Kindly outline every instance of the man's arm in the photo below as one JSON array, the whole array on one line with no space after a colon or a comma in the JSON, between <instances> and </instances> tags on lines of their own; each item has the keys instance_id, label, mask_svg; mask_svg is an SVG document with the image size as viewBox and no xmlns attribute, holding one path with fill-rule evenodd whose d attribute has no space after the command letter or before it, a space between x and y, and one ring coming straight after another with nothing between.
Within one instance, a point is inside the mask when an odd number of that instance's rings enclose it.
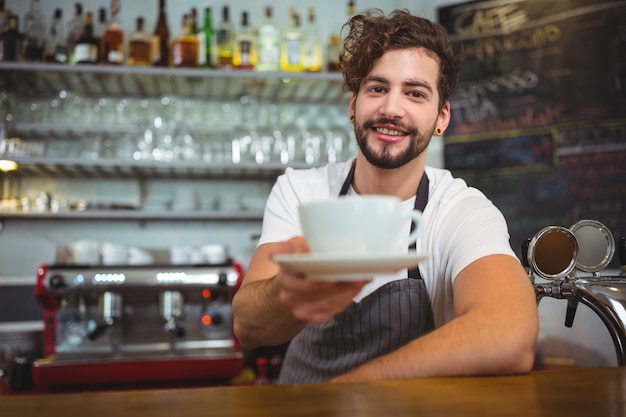
<instances>
[{"instance_id":1,"label":"man's arm","mask_svg":"<svg viewBox=\"0 0 626 417\"><path fill-rule=\"evenodd\" d=\"M262 244L258 247L251 261L242 286L236 293L232 303L235 334L243 346L250 348L260 346L269 346L282 344L292 339L308 322L323 323L347 307L366 282L311 282L298 275L282 269L271 259L272 254L285 253L305 253L310 251L302 237L296 237L284 242Z\"/></svg>"},{"instance_id":2,"label":"man's arm","mask_svg":"<svg viewBox=\"0 0 626 417\"><path fill-rule=\"evenodd\" d=\"M530 281L517 260L508 255L490 255L477 260L468 266L457 276L454 286L454 300L455 318L443 326L411 342L395 351L365 364L333 380L337 382L480 374L502 374L523 373L531 370L534 360L534 350L538 332L538 316L535 295Z\"/></svg>"}]
</instances>

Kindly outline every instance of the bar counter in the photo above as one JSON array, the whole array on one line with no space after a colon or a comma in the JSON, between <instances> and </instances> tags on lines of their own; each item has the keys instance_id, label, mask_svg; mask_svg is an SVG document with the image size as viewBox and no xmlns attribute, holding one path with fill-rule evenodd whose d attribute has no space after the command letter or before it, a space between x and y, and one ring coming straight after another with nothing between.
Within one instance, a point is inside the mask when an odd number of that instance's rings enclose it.
<instances>
[{"instance_id":1,"label":"bar counter","mask_svg":"<svg viewBox=\"0 0 626 417\"><path fill-rule=\"evenodd\" d=\"M271 385L228 387L206 387L196 388L36 394L8 394L0 396L0 416L7 417L75 416L82 415L91 417L130 416L141 417L204 416L316 416L349 417L362 416L393 417L416 416L482 416L562 416L626 416L626 367L603 368L537 372L516 376L441 378L356 383L295 385L283 386Z\"/></svg>"}]
</instances>

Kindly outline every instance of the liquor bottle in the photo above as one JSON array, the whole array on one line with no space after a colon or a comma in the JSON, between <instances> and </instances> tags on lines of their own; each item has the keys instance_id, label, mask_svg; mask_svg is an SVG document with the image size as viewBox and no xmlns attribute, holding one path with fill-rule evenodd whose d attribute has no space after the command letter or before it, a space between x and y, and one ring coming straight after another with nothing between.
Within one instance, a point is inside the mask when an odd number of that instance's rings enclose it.
<instances>
[{"instance_id":1,"label":"liquor bottle","mask_svg":"<svg viewBox=\"0 0 626 417\"><path fill-rule=\"evenodd\" d=\"M80 37L84 27L85 26L85 22L83 14L83 7L81 3L77 2L74 6L74 14L68 23L67 30L67 47L72 55L74 50L76 40ZM76 60L72 56L70 60L73 64Z\"/></svg>"},{"instance_id":2,"label":"liquor bottle","mask_svg":"<svg viewBox=\"0 0 626 417\"><path fill-rule=\"evenodd\" d=\"M46 29L45 17L41 11L41 5L39 0L31 0L29 9L24 16L24 27L23 58L27 61L43 61L44 40Z\"/></svg>"},{"instance_id":3,"label":"liquor bottle","mask_svg":"<svg viewBox=\"0 0 626 417\"><path fill-rule=\"evenodd\" d=\"M332 72L338 72L339 70L340 41L340 38L338 34L334 34L330 36L330 38L327 47L327 51L326 55L327 59L327 71Z\"/></svg>"},{"instance_id":4,"label":"liquor bottle","mask_svg":"<svg viewBox=\"0 0 626 417\"><path fill-rule=\"evenodd\" d=\"M202 29L198 32L199 54L199 66L211 68L215 68L216 59L214 55L215 51L214 43L215 39L212 17L212 9L209 7L205 7L204 12L204 23Z\"/></svg>"},{"instance_id":5,"label":"liquor bottle","mask_svg":"<svg viewBox=\"0 0 626 417\"><path fill-rule=\"evenodd\" d=\"M258 30L257 53L257 64L254 68L258 71L276 71L280 70L280 40L281 36L280 31L273 19L271 7L266 7L265 12L265 18Z\"/></svg>"},{"instance_id":6,"label":"liquor bottle","mask_svg":"<svg viewBox=\"0 0 626 417\"><path fill-rule=\"evenodd\" d=\"M199 20L198 11L194 6L191 10L191 32L196 39L198 44L196 62L196 66L201 67L206 66L206 35L203 28L201 28L199 24Z\"/></svg>"},{"instance_id":7,"label":"liquor bottle","mask_svg":"<svg viewBox=\"0 0 626 417\"><path fill-rule=\"evenodd\" d=\"M159 11L153 37L153 51L152 55L153 65L158 66L168 66L170 61L169 45L170 43L170 34L167 19L165 0L159 0Z\"/></svg>"},{"instance_id":8,"label":"liquor bottle","mask_svg":"<svg viewBox=\"0 0 626 417\"><path fill-rule=\"evenodd\" d=\"M303 38L304 38L304 70L308 72L320 72L324 65L322 40L320 33L315 22L316 18L314 9L309 7L307 25L305 26Z\"/></svg>"},{"instance_id":9,"label":"liquor bottle","mask_svg":"<svg viewBox=\"0 0 626 417\"><path fill-rule=\"evenodd\" d=\"M349 0L348 5L348 18L350 18L354 16L356 12L356 8L355 1L353 0Z\"/></svg>"},{"instance_id":10,"label":"liquor bottle","mask_svg":"<svg viewBox=\"0 0 626 417\"><path fill-rule=\"evenodd\" d=\"M75 64L97 64L99 56L99 44L94 35L93 12L87 12L85 18L85 24L80 37L76 39L73 54Z\"/></svg>"},{"instance_id":11,"label":"liquor bottle","mask_svg":"<svg viewBox=\"0 0 626 417\"><path fill-rule=\"evenodd\" d=\"M299 15L292 10L290 13L291 15L291 25L286 28L283 34L281 45L280 68L283 71L302 71L304 66L303 67L304 48L303 35L300 26Z\"/></svg>"},{"instance_id":12,"label":"liquor bottle","mask_svg":"<svg viewBox=\"0 0 626 417\"><path fill-rule=\"evenodd\" d=\"M218 60L217 64L218 68L231 68L233 64L233 40L234 30L229 18L229 6L224 6L222 10L222 19L218 27L217 34L217 44Z\"/></svg>"},{"instance_id":13,"label":"liquor bottle","mask_svg":"<svg viewBox=\"0 0 626 417\"><path fill-rule=\"evenodd\" d=\"M190 28L191 28L191 32L196 35L198 31L198 15L197 8L192 6L190 14L188 15Z\"/></svg>"},{"instance_id":14,"label":"liquor bottle","mask_svg":"<svg viewBox=\"0 0 626 417\"><path fill-rule=\"evenodd\" d=\"M17 61L21 45L24 36L19 32L19 18L8 9L4 12L8 15L6 28L2 35L3 52L2 61Z\"/></svg>"},{"instance_id":15,"label":"liquor bottle","mask_svg":"<svg viewBox=\"0 0 626 417\"><path fill-rule=\"evenodd\" d=\"M105 33L109 24L107 20L107 12L105 7L100 7L98 10L98 15L97 24L94 25L94 36L101 42L104 38Z\"/></svg>"},{"instance_id":16,"label":"liquor bottle","mask_svg":"<svg viewBox=\"0 0 626 417\"><path fill-rule=\"evenodd\" d=\"M133 66L149 66L152 64L151 53L151 38L148 33L144 29L145 21L143 17L138 17L136 20L136 26L135 31L131 34L129 42L127 64Z\"/></svg>"},{"instance_id":17,"label":"liquor bottle","mask_svg":"<svg viewBox=\"0 0 626 417\"><path fill-rule=\"evenodd\" d=\"M343 40L342 33L338 32L331 35L329 42L327 46L327 67L328 71L333 72L339 71L339 57L343 44ZM354 0L348 0L346 23L354 16L356 12L356 6Z\"/></svg>"},{"instance_id":18,"label":"liquor bottle","mask_svg":"<svg viewBox=\"0 0 626 417\"><path fill-rule=\"evenodd\" d=\"M102 63L119 65L124 62L124 32L119 21L120 3L121 0L110 0L110 21L100 45L100 52L102 59Z\"/></svg>"},{"instance_id":19,"label":"liquor bottle","mask_svg":"<svg viewBox=\"0 0 626 417\"><path fill-rule=\"evenodd\" d=\"M62 9L56 8L54 11L52 23L50 27L48 38L45 45L45 62L68 63L69 59L69 54L66 43L66 39L64 35Z\"/></svg>"},{"instance_id":20,"label":"liquor bottle","mask_svg":"<svg viewBox=\"0 0 626 417\"><path fill-rule=\"evenodd\" d=\"M171 65L175 67L196 67L197 63L198 49L198 41L196 36L192 33L191 26L191 18L190 14L184 14L182 19L180 35L176 37L172 43L171 60Z\"/></svg>"},{"instance_id":21,"label":"liquor bottle","mask_svg":"<svg viewBox=\"0 0 626 417\"><path fill-rule=\"evenodd\" d=\"M254 33L249 24L248 12L243 10L242 15L241 25L235 36L235 49L233 57L233 65L235 69L248 70L253 70L257 60L256 53L256 41Z\"/></svg>"}]
</instances>

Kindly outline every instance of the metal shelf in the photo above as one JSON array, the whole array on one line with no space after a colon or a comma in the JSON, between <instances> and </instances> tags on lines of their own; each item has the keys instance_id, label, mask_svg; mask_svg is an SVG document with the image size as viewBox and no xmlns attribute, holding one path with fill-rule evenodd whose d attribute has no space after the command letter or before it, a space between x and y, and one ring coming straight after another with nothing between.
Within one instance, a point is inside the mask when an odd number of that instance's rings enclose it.
<instances>
[{"instance_id":1,"label":"metal shelf","mask_svg":"<svg viewBox=\"0 0 626 417\"><path fill-rule=\"evenodd\" d=\"M63 124L47 123L36 123L20 122L11 124L11 132L13 136L25 138L39 138L44 137L48 139L80 139L89 134L102 134L117 135L129 133L133 133L138 135L146 129L140 126L91 124L89 125Z\"/></svg>"},{"instance_id":2,"label":"metal shelf","mask_svg":"<svg viewBox=\"0 0 626 417\"><path fill-rule=\"evenodd\" d=\"M236 100L245 95L255 97L258 101L276 102L323 103L340 104L349 100L349 96L343 92L343 79L340 73L303 73L236 71L143 67L91 65L73 65L34 63L18 63L2 62L0 66L0 89L22 97L47 97L56 95L60 90L79 91L86 96L160 97L166 95L178 95L193 99L229 101Z\"/></svg>"},{"instance_id":3,"label":"metal shelf","mask_svg":"<svg viewBox=\"0 0 626 417\"><path fill-rule=\"evenodd\" d=\"M22 220L119 220L164 221L168 220L175 221L179 220L184 221L192 221L197 220L201 221L212 220L218 221L227 220L233 221L236 220L248 220L257 221L262 219L263 211L253 210L230 211L210 210L184 211L157 211L135 210L87 210L85 211L68 211L55 213L51 212L33 213L9 212L0 212L0 219L7 220L9 219Z\"/></svg>"},{"instance_id":4,"label":"metal shelf","mask_svg":"<svg viewBox=\"0 0 626 417\"><path fill-rule=\"evenodd\" d=\"M250 163L233 164L229 163L224 163L181 161L172 162L151 160L139 160L99 159L95 160L62 158L36 157L23 157L21 158L11 158L20 166L17 170L4 173L1 175L8 177L87 178L109 179L117 178L178 179L219 177L224 178L240 178L273 179L285 171L287 166L295 168L302 168L311 167L311 165L292 163L288 165L277 163L258 164Z\"/></svg>"}]
</instances>

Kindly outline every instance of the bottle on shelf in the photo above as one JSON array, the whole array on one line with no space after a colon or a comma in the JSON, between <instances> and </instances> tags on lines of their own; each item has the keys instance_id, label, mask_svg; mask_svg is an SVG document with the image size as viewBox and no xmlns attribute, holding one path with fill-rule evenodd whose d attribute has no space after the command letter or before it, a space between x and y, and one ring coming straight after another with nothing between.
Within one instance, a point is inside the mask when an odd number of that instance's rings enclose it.
<instances>
[{"instance_id":1,"label":"bottle on shelf","mask_svg":"<svg viewBox=\"0 0 626 417\"><path fill-rule=\"evenodd\" d=\"M55 8L52 22L50 26L49 35L45 45L45 62L68 63L69 59L69 53L67 48L66 39L64 35L62 8Z\"/></svg>"},{"instance_id":2,"label":"bottle on shelf","mask_svg":"<svg viewBox=\"0 0 626 417\"><path fill-rule=\"evenodd\" d=\"M347 7L348 13L348 18L350 18L354 16L356 12L356 8L355 1L353 0L349 0L348 5L348 9Z\"/></svg>"},{"instance_id":3,"label":"bottle on shelf","mask_svg":"<svg viewBox=\"0 0 626 417\"><path fill-rule=\"evenodd\" d=\"M74 4L74 14L68 23L67 28L67 46L70 53L73 53L76 41L80 37L82 32L85 25L85 20L83 14L83 8L82 3L78 2ZM76 62L72 55L70 59L71 62Z\"/></svg>"},{"instance_id":4,"label":"bottle on shelf","mask_svg":"<svg viewBox=\"0 0 626 417\"><path fill-rule=\"evenodd\" d=\"M281 33L273 18L273 14L272 8L268 6L265 10L265 17L258 30L257 53L257 65L255 66L255 70L260 71L280 71L280 45Z\"/></svg>"},{"instance_id":5,"label":"bottle on shelf","mask_svg":"<svg viewBox=\"0 0 626 417\"><path fill-rule=\"evenodd\" d=\"M332 72L339 72L339 67L340 43L340 38L338 34L334 34L330 36L327 46L326 58L327 62L327 71Z\"/></svg>"},{"instance_id":6,"label":"bottle on shelf","mask_svg":"<svg viewBox=\"0 0 626 417\"><path fill-rule=\"evenodd\" d=\"M231 68L233 64L233 51L234 47L233 42L234 31L232 23L229 16L229 6L224 6L222 10L222 19L218 27L217 34L217 47L218 57L217 68Z\"/></svg>"},{"instance_id":7,"label":"bottle on shelf","mask_svg":"<svg viewBox=\"0 0 626 417\"><path fill-rule=\"evenodd\" d=\"M19 18L8 9L4 12L8 12L7 23L6 27L2 35L3 54L2 59L4 61L17 61L23 38L23 36L19 31Z\"/></svg>"},{"instance_id":8,"label":"bottle on shelf","mask_svg":"<svg viewBox=\"0 0 626 417\"><path fill-rule=\"evenodd\" d=\"M171 65L174 67L197 67L198 47L198 41L196 36L192 33L191 24L191 18L190 14L184 14L182 18L180 35L176 37L172 43L171 58Z\"/></svg>"},{"instance_id":9,"label":"bottle on shelf","mask_svg":"<svg viewBox=\"0 0 626 417\"><path fill-rule=\"evenodd\" d=\"M204 20L203 27L197 32L199 47L199 54L198 65L202 67L215 68L215 63L216 61L214 55L215 49L214 44L215 40L215 36L212 17L212 9L209 7L205 7L204 12Z\"/></svg>"},{"instance_id":10,"label":"bottle on shelf","mask_svg":"<svg viewBox=\"0 0 626 417\"><path fill-rule=\"evenodd\" d=\"M108 64L121 65L124 61L124 32L121 26L119 18L120 8L121 7L120 0L110 0L110 21L105 32L103 39L100 45L101 51L102 63Z\"/></svg>"},{"instance_id":11,"label":"bottle on shelf","mask_svg":"<svg viewBox=\"0 0 626 417\"><path fill-rule=\"evenodd\" d=\"M283 71L303 71L304 44L303 39L303 34L300 27L300 22L299 15L294 10L290 10L290 24L285 30L283 34L281 43L280 68Z\"/></svg>"},{"instance_id":12,"label":"bottle on shelf","mask_svg":"<svg viewBox=\"0 0 626 417\"><path fill-rule=\"evenodd\" d=\"M94 35L94 21L92 12L87 12L85 18L85 24L80 37L76 39L73 54L75 64L97 64L99 60L99 44Z\"/></svg>"},{"instance_id":13,"label":"bottle on shelf","mask_svg":"<svg viewBox=\"0 0 626 417\"><path fill-rule=\"evenodd\" d=\"M199 16L197 8L191 8L191 30L192 34L196 37L198 46L197 53L196 62L196 66L201 67L207 67L207 33L205 30L207 16L205 10L205 21L202 27L199 24ZM209 20L211 17L209 14Z\"/></svg>"},{"instance_id":14,"label":"bottle on shelf","mask_svg":"<svg viewBox=\"0 0 626 417\"><path fill-rule=\"evenodd\" d=\"M342 48L343 42L342 32L338 32L331 35L327 47L327 70L330 72L335 72L339 71L339 56ZM354 0L348 0L346 22L354 16L356 12L356 6Z\"/></svg>"},{"instance_id":15,"label":"bottle on shelf","mask_svg":"<svg viewBox=\"0 0 626 417\"><path fill-rule=\"evenodd\" d=\"M25 37L23 43L23 59L27 61L43 61L44 44L46 29L46 20L41 10L41 5L39 0L31 0L29 9L24 16L24 28L23 32Z\"/></svg>"},{"instance_id":16,"label":"bottle on shelf","mask_svg":"<svg viewBox=\"0 0 626 417\"><path fill-rule=\"evenodd\" d=\"M309 8L308 13L308 20L303 32L304 52L304 70L308 72L320 72L324 66L323 47L320 33L317 27L315 11L313 8Z\"/></svg>"},{"instance_id":17,"label":"bottle on shelf","mask_svg":"<svg viewBox=\"0 0 626 417\"><path fill-rule=\"evenodd\" d=\"M241 16L242 18L240 27L235 36L235 48L233 56L233 66L235 69L250 70L254 69L257 60L256 51L256 39L253 31L249 23L249 16L247 11L243 11Z\"/></svg>"},{"instance_id":18,"label":"bottle on shelf","mask_svg":"<svg viewBox=\"0 0 626 417\"><path fill-rule=\"evenodd\" d=\"M136 20L136 24L135 31L131 34L129 42L127 64L133 66L149 66L152 64L151 55L151 48L152 44L150 35L144 30L145 22L144 17L138 17Z\"/></svg>"},{"instance_id":19,"label":"bottle on shelf","mask_svg":"<svg viewBox=\"0 0 626 417\"><path fill-rule=\"evenodd\" d=\"M102 45L105 33L109 24L107 20L107 11L105 7L100 7L98 10L98 18L96 23L94 23L94 35L98 42ZM102 63L105 59L103 49L101 46L99 59Z\"/></svg>"},{"instance_id":20,"label":"bottle on shelf","mask_svg":"<svg viewBox=\"0 0 626 417\"><path fill-rule=\"evenodd\" d=\"M154 66L168 66L170 61L170 53L169 49L170 39L170 33L167 19L166 6L165 0L159 0L159 10L153 36L153 44L152 61Z\"/></svg>"},{"instance_id":21,"label":"bottle on shelf","mask_svg":"<svg viewBox=\"0 0 626 417\"><path fill-rule=\"evenodd\" d=\"M189 16L188 14L189 19L189 23L191 30L192 34L197 34L198 30L198 12L196 7L192 7Z\"/></svg>"}]
</instances>

